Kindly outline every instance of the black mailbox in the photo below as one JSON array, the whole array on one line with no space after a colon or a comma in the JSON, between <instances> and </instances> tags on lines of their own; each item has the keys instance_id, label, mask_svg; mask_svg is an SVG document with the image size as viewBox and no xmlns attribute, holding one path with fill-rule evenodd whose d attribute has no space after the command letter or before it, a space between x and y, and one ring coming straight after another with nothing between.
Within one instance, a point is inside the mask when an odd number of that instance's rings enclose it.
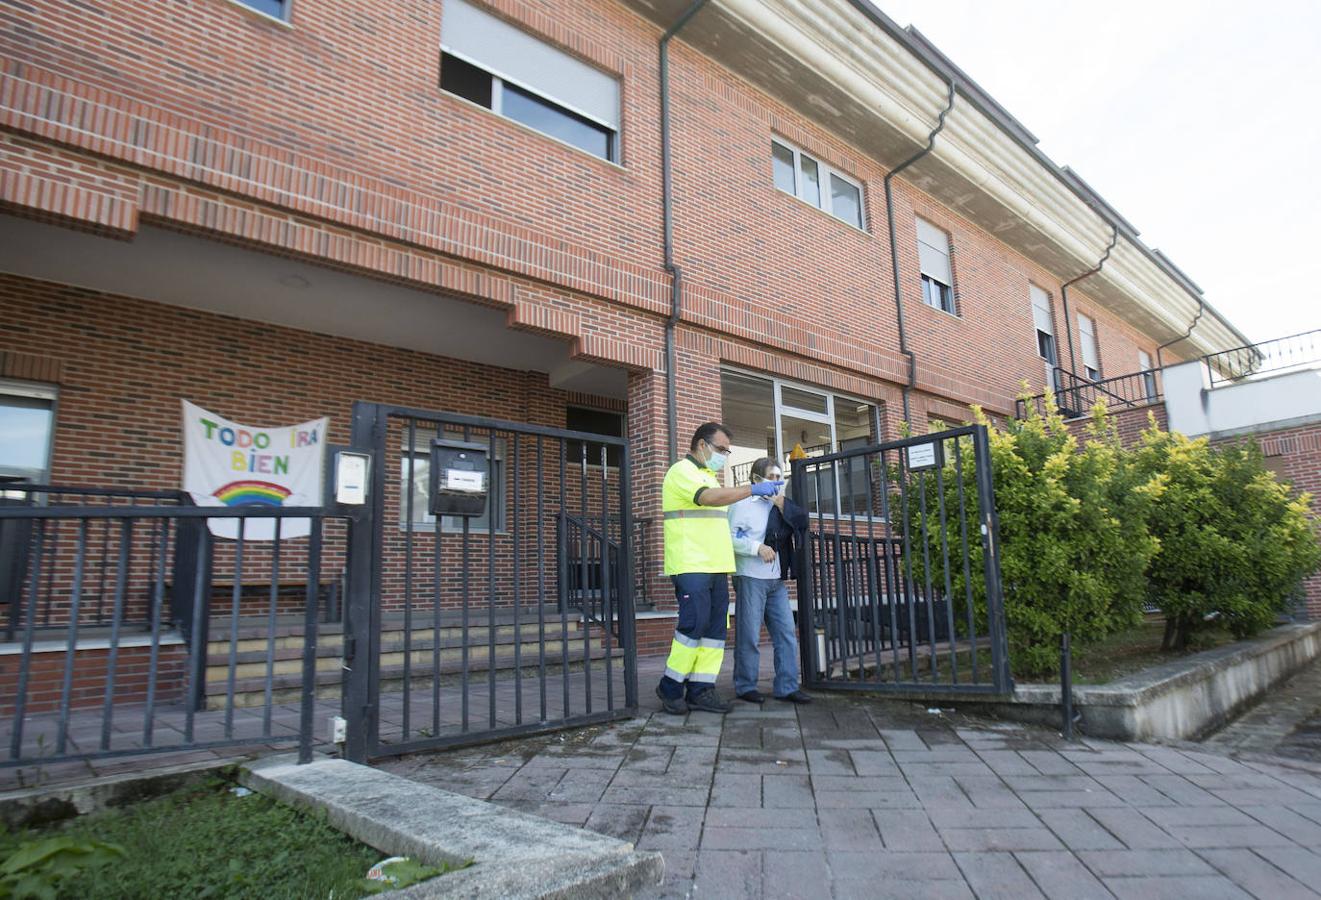
<instances>
[{"instance_id":1,"label":"black mailbox","mask_svg":"<svg viewBox=\"0 0 1321 900\"><path fill-rule=\"evenodd\" d=\"M486 511L489 486L489 468L488 447L483 444L453 440L435 439L431 446L430 469L431 490L429 499L430 513L436 516L478 517Z\"/></svg>"}]
</instances>

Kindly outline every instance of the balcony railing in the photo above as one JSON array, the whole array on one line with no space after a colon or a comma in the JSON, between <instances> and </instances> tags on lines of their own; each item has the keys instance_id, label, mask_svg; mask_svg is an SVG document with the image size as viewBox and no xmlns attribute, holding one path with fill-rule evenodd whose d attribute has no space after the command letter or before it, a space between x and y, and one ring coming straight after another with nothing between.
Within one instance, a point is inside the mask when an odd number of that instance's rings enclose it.
<instances>
[{"instance_id":1,"label":"balcony railing","mask_svg":"<svg viewBox=\"0 0 1321 900\"><path fill-rule=\"evenodd\" d=\"M1321 329L1310 331L1257 344L1240 347L1202 357L1210 373L1210 382L1212 387L1266 374L1280 374L1321 366Z\"/></svg>"},{"instance_id":2,"label":"balcony railing","mask_svg":"<svg viewBox=\"0 0 1321 900\"><path fill-rule=\"evenodd\" d=\"M1053 371L1055 401L1064 418L1076 418L1085 416L1098 400L1104 401L1110 411L1147 406L1163 399L1161 371L1154 368L1094 381L1076 375L1056 366ZM1045 393L1028 398L1021 398L1016 401L1016 417L1021 419L1027 416L1029 408L1034 408L1039 415L1045 414Z\"/></svg>"}]
</instances>

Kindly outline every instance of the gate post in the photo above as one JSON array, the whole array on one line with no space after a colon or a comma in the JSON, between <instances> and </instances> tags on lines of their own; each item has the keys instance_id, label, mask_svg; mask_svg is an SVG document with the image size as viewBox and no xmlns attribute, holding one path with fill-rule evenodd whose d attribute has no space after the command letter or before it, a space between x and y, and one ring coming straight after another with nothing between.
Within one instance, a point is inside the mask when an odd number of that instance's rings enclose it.
<instances>
[{"instance_id":1,"label":"gate post","mask_svg":"<svg viewBox=\"0 0 1321 900\"><path fill-rule=\"evenodd\" d=\"M974 454L978 495L979 527L983 551L983 564L987 603L988 625L990 631L994 687L999 694L1012 691L1012 679L1009 669L1006 622L999 560L998 523L994 498L992 464L989 449L988 429L983 425L976 425L974 436Z\"/></svg>"},{"instance_id":2,"label":"gate post","mask_svg":"<svg viewBox=\"0 0 1321 900\"><path fill-rule=\"evenodd\" d=\"M377 738L375 708L378 699L373 690L376 659L375 648L379 640L374 591L378 546L375 524L383 499L385 461L377 450L382 445L377 404L355 402L352 415L351 446L356 451L366 453L371 457L367 503L352 510L348 528L346 595L343 601L343 668L341 713L346 721L345 759L364 764Z\"/></svg>"}]
</instances>

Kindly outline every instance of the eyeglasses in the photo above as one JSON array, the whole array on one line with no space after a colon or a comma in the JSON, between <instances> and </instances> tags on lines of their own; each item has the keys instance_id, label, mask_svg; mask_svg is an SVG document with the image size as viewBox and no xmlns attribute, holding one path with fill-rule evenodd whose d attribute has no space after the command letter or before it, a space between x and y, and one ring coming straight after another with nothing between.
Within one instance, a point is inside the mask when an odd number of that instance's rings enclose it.
<instances>
[{"instance_id":1,"label":"eyeglasses","mask_svg":"<svg viewBox=\"0 0 1321 900\"><path fill-rule=\"evenodd\" d=\"M730 453L732 448L728 445L722 447L711 443L713 444L709 444L714 450L720 453L728 455Z\"/></svg>"}]
</instances>

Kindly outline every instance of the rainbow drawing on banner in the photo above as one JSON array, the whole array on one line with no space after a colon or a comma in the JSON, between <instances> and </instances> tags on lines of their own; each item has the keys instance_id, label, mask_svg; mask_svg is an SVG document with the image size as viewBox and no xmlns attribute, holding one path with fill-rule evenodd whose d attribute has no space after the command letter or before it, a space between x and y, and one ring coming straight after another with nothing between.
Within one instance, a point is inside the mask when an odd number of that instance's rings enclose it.
<instances>
[{"instance_id":1,"label":"rainbow drawing on banner","mask_svg":"<svg viewBox=\"0 0 1321 900\"><path fill-rule=\"evenodd\" d=\"M229 483L212 492L226 506L236 506L257 504L272 506L281 506L290 495L292 491L280 485L264 481L244 480Z\"/></svg>"}]
</instances>

